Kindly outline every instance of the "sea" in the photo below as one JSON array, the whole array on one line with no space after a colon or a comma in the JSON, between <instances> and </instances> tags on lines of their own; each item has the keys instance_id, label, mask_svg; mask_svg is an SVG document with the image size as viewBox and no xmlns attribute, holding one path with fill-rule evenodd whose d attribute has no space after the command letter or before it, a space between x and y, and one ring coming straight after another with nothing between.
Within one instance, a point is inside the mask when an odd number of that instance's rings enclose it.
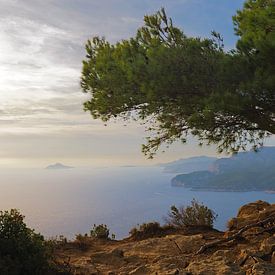
<instances>
[{"instance_id":1,"label":"sea","mask_svg":"<svg viewBox=\"0 0 275 275\"><path fill-rule=\"evenodd\" d=\"M192 191L182 187L171 187L171 180L176 174L164 173L162 167L154 166L122 166L118 167L91 167L67 169L10 169L0 170L0 210L18 209L24 214L27 225L48 238L62 235L72 240L76 234L88 233L94 224L106 224L110 229L110 233L114 233L117 240L128 236L130 229L145 222L156 221L164 224L164 218L172 205L183 206L189 205L193 198L213 209L218 215L214 227L220 230L225 230L227 221L232 217L236 216L238 210L241 205L258 200L263 200L275 204L275 194L260 192L220 192Z\"/></svg>"}]
</instances>

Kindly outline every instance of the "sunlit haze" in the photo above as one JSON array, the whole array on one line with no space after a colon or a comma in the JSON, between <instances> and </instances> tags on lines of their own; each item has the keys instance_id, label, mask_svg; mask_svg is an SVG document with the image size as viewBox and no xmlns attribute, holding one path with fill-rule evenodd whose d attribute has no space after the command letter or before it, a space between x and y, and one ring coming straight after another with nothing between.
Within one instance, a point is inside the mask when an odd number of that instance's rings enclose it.
<instances>
[{"instance_id":1,"label":"sunlit haze","mask_svg":"<svg viewBox=\"0 0 275 275\"><path fill-rule=\"evenodd\" d=\"M85 55L84 47L86 40L96 35L104 36L109 40L114 42L134 35L137 28L142 25L143 16L154 12L164 6L176 25L189 35L208 37L213 29L223 34L226 48L229 49L234 47L236 39L234 35L231 17L244 2L240 0L211 1L195 0L172 0L168 1L156 0L99 0L0 0L0 123L1 127L0 138L0 167L44 167L50 163L61 162L74 166L139 164L146 165L197 155L215 155L215 148L198 148L193 140L187 145L175 144L162 155L161 151L153 161L148 160L141 154L141 146L146 135L143 127L133 121L124 126L125 122L109 123L107 127L100 121L93 120L89 114L83 111L82 104L87 96L81 92L80 85L81 62ZM267 144L275 145L274 139Z\"/></svg>"}]
</instances>

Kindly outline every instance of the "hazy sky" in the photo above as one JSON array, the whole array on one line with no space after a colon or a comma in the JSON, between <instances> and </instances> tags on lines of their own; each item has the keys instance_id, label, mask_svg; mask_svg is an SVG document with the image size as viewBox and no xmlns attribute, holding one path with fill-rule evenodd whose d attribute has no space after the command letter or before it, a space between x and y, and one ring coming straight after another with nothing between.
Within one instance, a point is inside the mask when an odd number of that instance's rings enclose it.
<instances>
[{"instance_id":1,"label":"hazy sky","mask_svg":"<svg viewBox=\"0 0 275 275\"><path fill-rule=\"evenodd\" d=\"M82 103L87 95L81 93L79 85L81 61L85 55L84 46L87 39L95 35L105 36L108 40L115 41L134 35L136 28L142 24L143 15L153 13L161 7L165 7L169 16L173 17L175 25L179 26L189 35L208 36L213 29L223 34L227 49L234 47L235 41L231 17L244 2L239 0L127 0L0 0L0 143L0 167L13 166L43 166L53 162L60 161L73 165L108 164L112 163L121 164L150 163L140 152L140 145L145 134L143 128L133 122L126 127L119 123L104 127L102 122L92 120L89 114L82 111ZM194 155L214 154L213 148L200 149L191 144L187 146L174 145L166 154L161 154L153 161L158 162Z\"/></svg>"}]
</instances>

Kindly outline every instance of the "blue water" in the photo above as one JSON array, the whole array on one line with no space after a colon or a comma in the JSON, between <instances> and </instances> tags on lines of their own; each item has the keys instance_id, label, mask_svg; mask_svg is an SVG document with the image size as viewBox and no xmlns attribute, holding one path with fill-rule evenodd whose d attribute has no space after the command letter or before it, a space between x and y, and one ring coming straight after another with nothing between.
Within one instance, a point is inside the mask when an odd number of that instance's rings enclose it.
<instances>
[{"instance_id":1,"label":"blue water","mask_svg":"<svg viewBox=\"0 0 275 275\"><path fill-rule=\"evenodd\" d=\"M153 220L163 222L163 218L167 213L171 205L187 205L194 198L213 209L219 215L214 227L224 231L228 219L236 215L238 208L242 205L259 199L275 203L275 194L270 194L263 192L217 192L191 191L184 188L171 187L170 180L175 175L162 172L162 168L156 167L117 167L113 168L79 168L62 170L28 169L0 171L0 209L18 208L26 217L26 221L28 225L46 236L64 235L70 238L74 237L76 233L88 233L93 224L107 224L111 231L118 238L126 237L133 226L144 222Z\"/></svg>"}]
</instances>

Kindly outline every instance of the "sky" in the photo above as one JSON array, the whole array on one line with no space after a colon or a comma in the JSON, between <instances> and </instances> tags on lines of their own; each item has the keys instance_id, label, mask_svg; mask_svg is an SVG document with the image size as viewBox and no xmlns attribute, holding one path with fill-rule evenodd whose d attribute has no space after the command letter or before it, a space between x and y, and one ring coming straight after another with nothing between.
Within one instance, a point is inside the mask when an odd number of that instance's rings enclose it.
<instances>
[{"instance_id":1,"label":"sky","mask_svg":"<svg viewBox=\"0 0 275 275\"><path fill-rule=\"evenodd\" d=\"M215 148L198 148L193 140L187 145L175 144L163 154L159 153L153 161L146 160L140 149L146 135L142 126L136 123L110 123L106 128L101 121L93 120L91 116L83 111L82 104L88 97L80 91L81 62L85 57L84 45L88 39L96 35L105 36L107 40L114 42L133 36L137 28L141 26L144 15L153 13L162 7L166 9L168 15L173 18L174 24L184 30L187 35L208 37L213 29L223 35L226 48L230 49L234 47L236 41L231 18L242 6L244 1L238 0L85 0L0 0L0 163L0 167L42 167L55 162L61 162L75 166L103 165L150 164L198 155L215 155Z\"/></svg>"}]
</instances>

